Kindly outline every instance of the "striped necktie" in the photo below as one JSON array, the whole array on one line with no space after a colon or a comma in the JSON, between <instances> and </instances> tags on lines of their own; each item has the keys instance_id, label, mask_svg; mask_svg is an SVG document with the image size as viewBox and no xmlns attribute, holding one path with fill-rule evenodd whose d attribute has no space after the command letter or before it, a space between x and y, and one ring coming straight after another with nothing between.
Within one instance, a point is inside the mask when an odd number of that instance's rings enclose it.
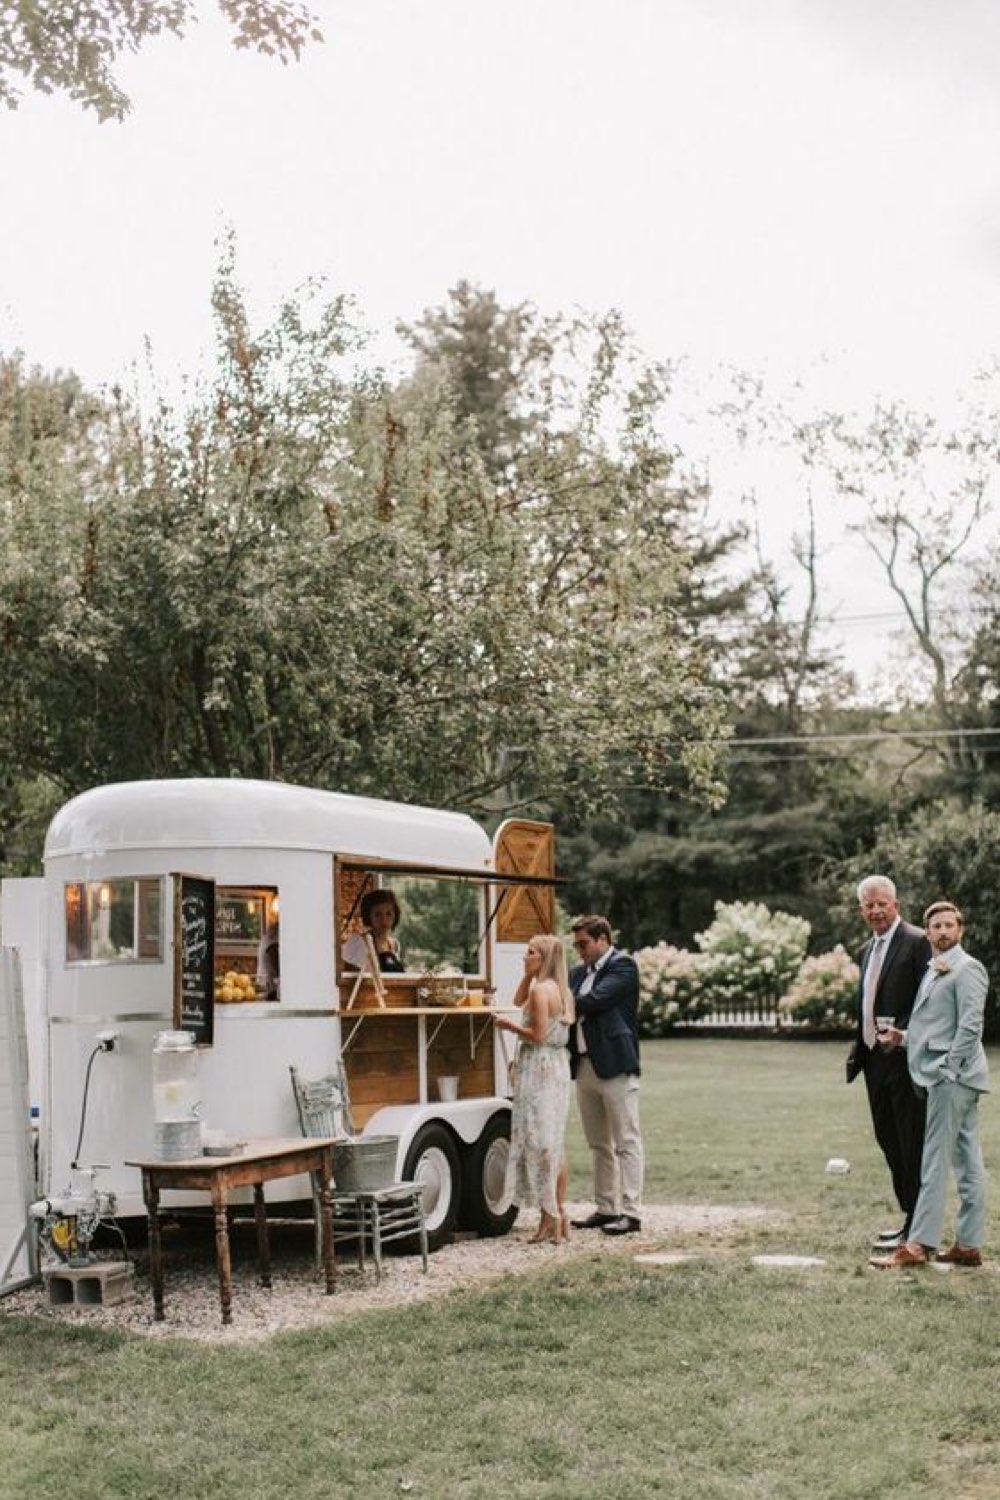
<instances>
[{"instance_id":1,"label":"striped necktie","mask_svg":"<svg viewBox=\"0 0 1000 1500\"><path fill-rule=\"evenodd\" d=\"M884 957L886 945L885 937L875 937L865 970L863 985L863 1034L865 1045L871 1049L875 1048L877 1037L875 1022L875 997Z\"/></svg>"}]
</instances>

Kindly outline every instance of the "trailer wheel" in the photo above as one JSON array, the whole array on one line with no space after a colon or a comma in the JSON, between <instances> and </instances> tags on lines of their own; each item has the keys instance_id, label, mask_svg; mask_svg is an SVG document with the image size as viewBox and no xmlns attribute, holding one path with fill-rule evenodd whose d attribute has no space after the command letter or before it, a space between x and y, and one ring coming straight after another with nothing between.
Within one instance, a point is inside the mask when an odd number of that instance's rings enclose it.
<instances>
[{"instance_id":1,"label":"trailer wheel","mask_svg":"<svg viewBox=\"0 0 1000 1500\"><path fill-rule=\"evenodd\" d=\"M463 1195L462 1222L464 1227L475 1230L483 1237L504 1235L509 1231L517 1217L518 1209L506 1192L506 1179L509 1154L511 1123L510 1112L504 1111L496 1114L489 1120L478 1140L468 1153Z\"/></svg>"},{"instance_id":2,"label":"trailer wheel","mask_svg":"<svg viewBox=\"0 0 1000 1500\"><path fill-rule=\"evenodd\" d=\"M419 1182L422 1186L428 1245L429 1250L436 1250L449 1238L457 1221L461 1197L461 1170L458 1150L450 1133L443 1125L432 1122L425 1125L417 1132L406 1154L403 1169L403 1180Z\"/></svg>"}]
</instances>

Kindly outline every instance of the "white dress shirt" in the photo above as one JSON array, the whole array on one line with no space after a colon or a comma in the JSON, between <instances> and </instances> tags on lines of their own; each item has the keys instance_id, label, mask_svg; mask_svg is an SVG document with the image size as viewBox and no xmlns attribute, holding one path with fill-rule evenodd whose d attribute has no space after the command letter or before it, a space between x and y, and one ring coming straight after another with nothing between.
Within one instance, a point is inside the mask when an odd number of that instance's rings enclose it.
<instances>
[{"instance_id":1,"label":"white dress shirt","mask_svg":"<svg viewBox=\"0 0 1000 1500\"><path fill-rule=\"evenodd\" d=\"M593 987L597 973L610 959L616 950L610 946L593 965L589 965L577 993L580 997L589 994ZM580 1055L585 1055L587 1050L583 1027L582 1017L576 1024L577 1030L577 1050Z\"/></svg>"}]
</instances>

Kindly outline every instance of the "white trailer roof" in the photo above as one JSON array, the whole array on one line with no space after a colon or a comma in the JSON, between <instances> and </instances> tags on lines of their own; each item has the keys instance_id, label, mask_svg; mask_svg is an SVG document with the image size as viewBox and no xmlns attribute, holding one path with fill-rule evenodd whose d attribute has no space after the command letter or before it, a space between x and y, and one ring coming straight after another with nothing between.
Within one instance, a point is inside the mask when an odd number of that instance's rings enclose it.
<instances>
[{"instance_id":1,"label":"white trailer roof","mask_svg":"<svg viewBox=\"0 0 1000 1500\"><path fill-rule=\"evenodd\" d=\"M492 856L491 844L482 827L463 814L264 781L203 778L112 784L83 793L65 805L51 822L45 842L45 860L142 849L265 848L334 852L383 859L466 868L490 868Z\"/></svg>"}]
</instances>

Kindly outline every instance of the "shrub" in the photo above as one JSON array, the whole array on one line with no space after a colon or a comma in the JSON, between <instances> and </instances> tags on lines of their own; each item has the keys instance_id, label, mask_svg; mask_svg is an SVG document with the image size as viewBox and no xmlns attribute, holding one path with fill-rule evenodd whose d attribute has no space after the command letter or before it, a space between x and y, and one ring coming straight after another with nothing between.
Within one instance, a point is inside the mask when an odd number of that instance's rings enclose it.
<instances>
[{"instance_id":1,"label":"shrub","mask_svg":"<svg viewBox=\"0 0 1000 1500\"><path fill-rule=\"evenodd\" d=\"M815 1029L849 1031L856 1025L858 999L859 969L842 945L837 945L831 952L805 959L792 985L779 1003L779 1015L790 1022L803 1023Z\"/></svg>"},{"instance_id":2,"label":"shrub","mask_svg":"<svg viewBox=\"0 0 1000 1500\"><path fill-rule=\"evenodd\" d=\"M1000 881L1000 810L977 800L965 805L954 799L919 807L905 827L891 819L876 830L870 849L835 868L826 882L829 903L833 908L840 897L842 931L859 925L853 891L857 880L875 870L890 875L899 885L903 915L919 924L921 911L932 901L942 897L955 901L965 914L967 947L993 973L1000 972L1000 906L994 894ZM996 992L991 992L986 1004L986 1033L993 1040L1000 1032ZM858 928L858 941L866 934Z\"/></svg>"},{"instance_id":3,"label":"shrub","mask_svg":"<svg viewBox=\"0 0 1000 1500\"><path fill-rule=\"evenodd\" d=\"M807 920L788 913L771 911L762 903L715 903L715 919L708 929L694 938L702 952L697 964L708 1003L714 1010L767 1013L775 1009L796 976L804 958L811 928Z\"/></svg>"},{"instance_id":4,"label":"shrub","mask_svg":"<svg viewBox=\"0 0 1000 1500\"><path fill-rule=\"evenodd\" d=\"M661 1036L678 1022L696 1019L706 1013L708 1008L699 970L700 955L663 943L637 950L633 955L638 966L640 990L639 1018L640 1034L649 1037Z\"/></svg>"}]
</instances>

